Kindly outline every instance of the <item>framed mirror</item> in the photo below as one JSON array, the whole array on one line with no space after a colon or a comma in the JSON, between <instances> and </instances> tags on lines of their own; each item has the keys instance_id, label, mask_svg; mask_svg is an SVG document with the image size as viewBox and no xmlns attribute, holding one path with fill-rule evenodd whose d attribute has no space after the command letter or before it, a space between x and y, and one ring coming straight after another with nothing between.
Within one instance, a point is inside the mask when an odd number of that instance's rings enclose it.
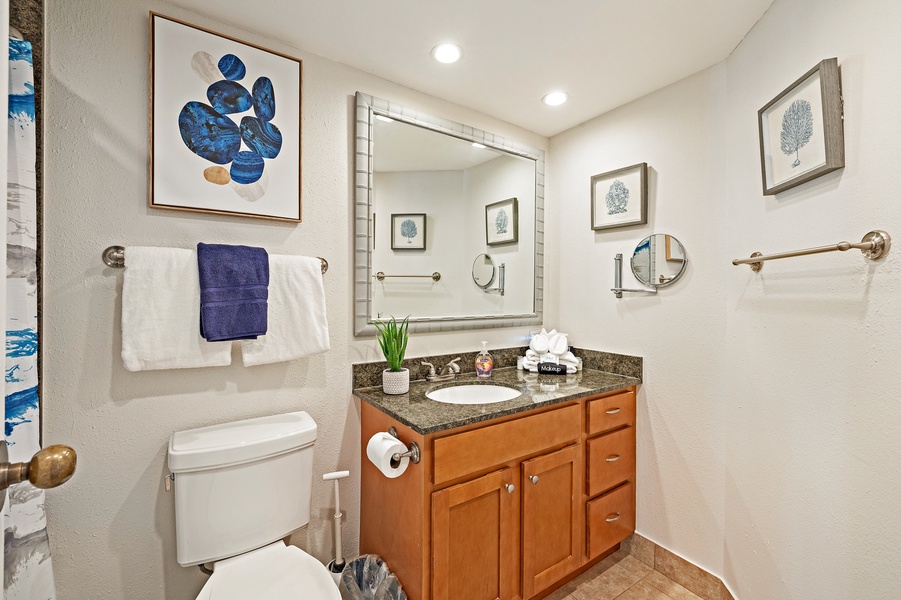
<instances>
[{"instance_id":1,"label":"framed mirror","mask_svg":"<svg viewBox=\"0 0 901 600\"><path fill-rule=\"evenodd\" d=\"M686 253L682 244L673 236L666 234L654 234L643 239L636 247L631 259L631 268L636 279L644 285L656 288L670 285L679 279L684 273L687 263Z\"/></svg>"},{"instance_id":2,"label":"framed mirror","mask_svg":"<svg viewBox=\"0 0 901 600\"><path fill-rule=\"evenodd\" d=\"M540 324L542 315L544 187L544 151L509 139L358 92L356 96L354 300L355 335L375 335L373 321L386 316L410 317L410 331L440 331ZM485 294L468 257L487 253L486 218L496 228L503 224L501 235L512 241L491 248L493 263L506 265L505 294ZM420 215L415 231L428 231L428 237L418 241L413 227L407 227L404 245L416 249L399 252L397 240L391 238L391 226L398 215ZM515 212L503 202L515 199ZM382 280L373 279L376 271L386 274ZM430 274L440 273L440 280L434 280ZM478 286L467 284L471 277Z\"/></svg>"}]
</instances>

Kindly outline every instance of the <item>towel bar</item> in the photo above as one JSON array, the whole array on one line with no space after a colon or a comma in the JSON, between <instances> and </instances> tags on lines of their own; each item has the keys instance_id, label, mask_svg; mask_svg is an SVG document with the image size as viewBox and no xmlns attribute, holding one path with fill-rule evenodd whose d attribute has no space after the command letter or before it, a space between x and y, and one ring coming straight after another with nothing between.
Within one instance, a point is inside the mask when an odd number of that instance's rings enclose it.
<instances>
[{"instance_id":1,"label":"towel bar","mask_svg":"<svg viewBox=\"0 0 901 600\"><path fill-rule=\"evenodd\" d=\"M764 261L837 251L846 251L850 249L859 249L865 257L871 260L878 260L884 257L890 249L891 241L889 234L881 230L874 230L867 233L862 239L860 243L851 243L844 241L831 245L766 255L756 252L746 259L733 259L732 264L736 266L748 263L753 272L758 272L762 269Z\"/></svg>"},{"instance_id":2,"label":"towel bar","mask_svg":"<svg viewBox=\"0 0 901 600\"><path fill-rule=\"evenodd\" d=\"M125 268L125 261L124 257L125 249L123 246L114 245L106 248L103 252L102 255L103 262L108 266L114 268ZM329 267L328 261L321 257L317 257L320 261L322 274L326 273Z\"/></svg>"}]
</instances>

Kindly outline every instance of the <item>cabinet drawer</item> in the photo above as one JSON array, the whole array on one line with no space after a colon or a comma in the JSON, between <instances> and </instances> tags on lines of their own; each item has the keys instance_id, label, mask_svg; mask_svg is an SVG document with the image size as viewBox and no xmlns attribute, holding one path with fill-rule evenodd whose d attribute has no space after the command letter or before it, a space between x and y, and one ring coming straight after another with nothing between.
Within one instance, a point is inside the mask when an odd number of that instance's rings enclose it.
<instances>
[{"instance_id":1,"label":"cabinet drawer","mask_svg":"<svg viewBox=\"0 0 901 600\"><path fill-rule=\"evenodd\" d=\"M634 485L629 482L594 500L587 503L588 540L588 552L589 560L594 558L605 552L634 532L635 524L634 495Z\"/></svg>"},{"instance_id":2,"label":"cabinet drawer","mask_svg":"<svg viewBox=\"0 0 901 600\"><path fill-rule=\"evenodd\" d=\"M591 401L588 405L588 435L592 435L627 425L634 426L635 422L635 391L631 391Z\"/></svg>"},{"instance_id":3,"label":"cabinet drawer","mask_svg":"<svg viewBox=\"0 0 901 600\"><path fill-rule=\"evenodd\" d=\"M633 480L635 471L635 427L629 427L592 439L588 441L588 495L592 496L611 488L626 480Z\"/></svg>"},{"instance_id":4,"label":"cabinet drawer","mask_svg":"<svg viewBox=\"0 0 901 600\"><path fill-rule=\"evenodd\" d=\"M573 405L542 413L433 440L433 477L436 485L536 453L548 448L573 442L579 439L581 424L580 405Z\"/></svg>"}]
</instances>

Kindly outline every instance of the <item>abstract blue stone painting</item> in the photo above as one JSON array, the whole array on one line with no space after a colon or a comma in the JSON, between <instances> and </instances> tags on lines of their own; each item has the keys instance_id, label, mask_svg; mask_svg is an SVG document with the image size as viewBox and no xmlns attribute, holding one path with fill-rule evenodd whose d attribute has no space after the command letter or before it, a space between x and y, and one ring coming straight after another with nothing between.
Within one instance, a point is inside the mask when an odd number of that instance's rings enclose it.
<instances>
[{"instance_id":1,"label":"abstract blue stone painting","mask_svg":"<svg viewBox=\"0 0 901 600\"><path fill-rule=\"evenodd\" d=\"M9 76L7 219L6 340L5 388L5 434L11 462L27 462L40 448L40 400L39 395L36 254L37 245L36 142L35 100L31 43L9 38ZM26 481L9 488L9 500L4 508L5 548L3 597L7 600L55 599L56 595L44 509L44 492Z\"/></svg>"},{"instance_id":2,"label":"abstract blue stone painting","mask_svg":"<svg viewBox=\"0 0 901 600\"><path fill-rule=\"evenodd\" d=\"M151 12L152 36L152 173L150 205L154 207L231 214L297 222L301 220L300 178L301 62L297 59Z\"/></svg>"},{"instance_id":3,"label":"abstract blue stone painting","mask_svg":"<svg viewBox=\"0 0 901 600\"><path fill-rule=\"evenodd\" d=\"M647 185L647 163L641 163L599 174L591 177L591 227L594 231L647 223L648 190Z\"/></svg>"}]
</instances>

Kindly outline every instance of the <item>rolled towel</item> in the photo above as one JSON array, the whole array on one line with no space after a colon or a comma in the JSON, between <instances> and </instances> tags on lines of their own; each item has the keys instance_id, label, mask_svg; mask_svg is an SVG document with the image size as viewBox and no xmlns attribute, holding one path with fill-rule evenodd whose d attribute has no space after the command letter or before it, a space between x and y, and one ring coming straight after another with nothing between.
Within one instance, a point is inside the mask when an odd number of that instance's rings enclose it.
<instances>
[{"instance_id":1,"label":"rolled towel","mask_svg":"<svg viewBox=\"0 0 901 600\"><path fill-rule=\"evenodd\" d=\"M578 360L571 351L568 351L559 357L559 362L562 363L576 365L578 362Z\"/></svg>"},{"instance_id":2,"label":"rolled towel","mask_svg":"<svg viewBox=\"0 0 901 600\"><path fill-rule=\"evenodd\" d=\"M537 359L541 356L535 351L530 348L530 349L526 350L525 357L526 358L533 358Z\"/></svg>"},{"instance_id":3,"label":"rolled towel","mask_svg":"<svg viewBox=\"0 0 901 600\"><path fill-rule=\"evenodd\" d=\"M556 332L552 335L549 335L549 349L548 351L559 356L567 352L568 350L568 342L566 334Z\"/></svg>"},{"instance_id":4,"label":"rolled towel","mask_svg":"<svg viewBox=\"0 0 901 600\"><path fill-rule=\"evenodd\" d=\"M201 305L200 326L201 335L208 341L221 341L251 339L266 334L268 327L268 309L269 261L267 252L262 248L234 245L197 243L197 255Z\"/></svg>"},{"instance_id":5,"label":"rolled towel","mask_svg":"<svg viewBox=\"0 0 901 600\"><path fill-rule=\"evenodd\" d=\"M548 339L548 335L545 329L543 328L540 333L536 334L530 341L530 349L540 354L548 351L549 346Z\"/></svg>"}]
</instances>

